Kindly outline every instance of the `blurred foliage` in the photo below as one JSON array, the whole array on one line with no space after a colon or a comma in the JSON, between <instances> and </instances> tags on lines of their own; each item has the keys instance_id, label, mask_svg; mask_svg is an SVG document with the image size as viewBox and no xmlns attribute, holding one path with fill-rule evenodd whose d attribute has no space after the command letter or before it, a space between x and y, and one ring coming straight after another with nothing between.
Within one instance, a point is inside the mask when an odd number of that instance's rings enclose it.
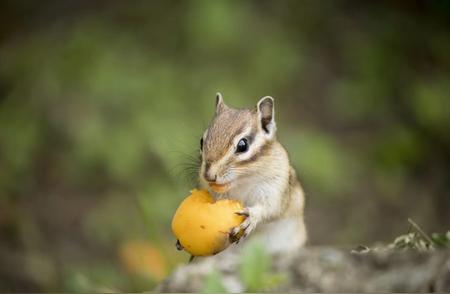
<instances>
[{"instance_id":1,"label":"blurred foliage","mask_svg":"<svg viewBox=\"0 0 450 294\"><path fill-rule=\"evenodd\" d=\"M5 266L0 267L0 291L141 291L151 289L161 277L187 258L175 250L170 228L171 217L177 205L195 184L195 163L199 138L212 116L215 92L221 91L230 106L251 107L261 96L272 95L276 98L276 116L280 140L287 148L307 194L306 216L312 244L348 244L390 239L402 231L404 220L410 215L428 230L445 231L450 223L450 106L450 6L448 1L251 1L247 2L198 0L157 2L139 1L3 1L0 5L0 226L0 259ZM252 290L262 276L252 271L242 270Z\"/></svg>"},{"instance_id":2,"label":"blurred foliage","mask_svg":"<svg viewBox=\"0 0 450 294\"><path fill-rule=\"evenodd\" d=\"M287 278L281 273L273 273L271 269L271 257L265 251L263 245L257 242L251 242L245 246L243 253L243 257L240 269L240 277L245 287L245 292L260 292L265 290L272 289Z\"/></svg>"},{"instance_id":3,"label":"blurred foliage","mask_svg":"<svg viewBox=\"0 0 450 294\"><path fill-rule=\"evenodd\" d=\"M450 248L450 230L445 233L435 233L429 234L424 231L421 227L412 220L408 219L410 226L408 233L399 236L395 238L393 242L389 244L384 244L379 242L372 247L372 248L362 245L357 246L351 253L367 253L373 250L377 251L394 250L415 250L423 252Z\"/></svg>"},{"instance_id":4,"label":"blurred foliage","mask_svg":"<svg viewBox=\"0 0 450 294\"><path fill-rule=\"evenodd\" d=\"M262 244L256 240L252 240L244 246L239 268L239 278L245 292L263 292L275 289L279 285L284 282L287 278L284 273L274 273L272 269L272 258L265 250ZM216 270L213 270L205 279L202 292L207 293L212 293L227 292L224 286L224 280L220 273Z\"/></svg>"},{"instance_id":5,"label":"blurred foliage","mask_svg":"<svg viewBox=\"0 0 450 294\"><path fill-rule=\"evenodd\" d=\"M227 293L226 289L223 284L221 277L221 275L218 271L214 270L205 278L205 279L203 287L201 292L204 293Z\"/></svg>"},{"instance_id":6,"label":"blurred foliage","mask_svg":"<svg viewBox=\"0 0 450 294\"><path fill-rule=\"evenodd\" d=\"M390 247L396 249L413 249L421 251L427 251L437 249L441 249L450 248L450 230L446 233L434 233L430 235L423 231L424 230L409 218L409 224L410 222L412 232L400 236L396 238L392 244L390 244Z\"/></svg>"}]
</instances>

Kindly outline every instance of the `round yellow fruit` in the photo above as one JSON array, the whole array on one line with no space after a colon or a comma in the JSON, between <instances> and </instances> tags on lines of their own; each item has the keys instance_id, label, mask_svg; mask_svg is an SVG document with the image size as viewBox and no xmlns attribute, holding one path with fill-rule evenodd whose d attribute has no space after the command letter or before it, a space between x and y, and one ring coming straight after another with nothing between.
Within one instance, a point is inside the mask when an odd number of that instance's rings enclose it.
<instances>
[{"instance_id":1,"label":"round yellow fruit","mask_svg":"<svg viewBox=\"0 0 450 294\"><path fill-rule=\"evenodd\" d=\"M239 201L226 199L222 200L214 201L213 197L205 190L201 190L193 189L190 194L179 206L172 220L172 230L183 248L185 250L194 256L207 256L215 254L225 249L229 244L229 233L231 229L241 224L245 218L235 213L244 209Z\"/></svg>"}]
</instances>

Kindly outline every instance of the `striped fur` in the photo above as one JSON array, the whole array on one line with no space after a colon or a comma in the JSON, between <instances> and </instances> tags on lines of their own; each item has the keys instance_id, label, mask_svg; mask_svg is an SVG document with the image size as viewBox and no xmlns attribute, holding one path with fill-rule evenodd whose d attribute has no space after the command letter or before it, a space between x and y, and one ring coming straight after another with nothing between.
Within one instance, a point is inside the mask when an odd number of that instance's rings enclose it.
<instances>
[{"instance_id":1,"label":"striped fur","mask_svg":"<svg viewBox=\"0 0 450 294\"><path fill-rule=\"evenodd\" d=\"M215 180L215 184L226 184L228 188L225 192L217 193L210 189L211 194L219 199L223 198L236 199L244 203L248 217L240 229L244 229L246 236L256 229L252 237L257 238L262 238L268 249L273 252L297 249L301 247L306 240L306 232L303 219L304 195L294 170L289 164L289 159L286 151L276 139L276 127L274 117L274 102L272 97L263 97L254 109L236 109L228 107L223 101L222 95L218 94L215 115L209 127L203 134L203 148L201 152L202 161L200 169L200 183L204 188L208 188L209 181ZM249 150L242 153L236 153L236 145L243 137L249 141ZM272 236L276 236L277 240L273 240Z\"/></svg>"}]
</instances>

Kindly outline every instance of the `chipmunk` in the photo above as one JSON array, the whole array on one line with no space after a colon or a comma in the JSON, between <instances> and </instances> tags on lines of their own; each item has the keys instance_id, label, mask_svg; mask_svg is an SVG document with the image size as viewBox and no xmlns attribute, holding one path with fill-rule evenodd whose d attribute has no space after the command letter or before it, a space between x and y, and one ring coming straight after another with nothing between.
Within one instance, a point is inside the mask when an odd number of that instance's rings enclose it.
<instances>
[{"instance_id":1,"label":"chipmunk","mask_svg":"<svg viewBox=\"0 0 450 294\"><path fill-rule=\"evenodd\" d=\"M307 236L303 215L304 205L304 193L294 170L290 165L288 155L286 151L276 138L276 125L274 115L274 99L268 96L261 98L254 109L234 109L226 105L221 94L217 92L215 116L200 140L201 163L199 175L200 185L208 190L217 199L233 199L241 201L244 205L245 209L237 214L246 216L244 222L230 232L230 240L240 242L237 238L232 239L242 230L243 234L240 240L244 239L255 230L254 235L261 238L267 250L272 253L298 249L305 243Z\"/></svg>"}]
</instances>

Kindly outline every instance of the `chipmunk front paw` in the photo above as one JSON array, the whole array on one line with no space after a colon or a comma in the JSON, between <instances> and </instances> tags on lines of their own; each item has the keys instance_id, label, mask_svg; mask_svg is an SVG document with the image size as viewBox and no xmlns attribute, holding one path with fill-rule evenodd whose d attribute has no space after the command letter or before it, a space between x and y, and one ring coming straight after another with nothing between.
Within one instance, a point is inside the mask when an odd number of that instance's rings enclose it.
<instances>
[{"instance_id":1,"label":"chipmunk front paw","mask_svg":"<svg viewBox=\"0 0 450 294\"><path fill-rule=\"evenodd\" d=\"M244 216L247 218L238 226L233 228L230 233L230 240L233 244L233 242L239 243L242 240L246 238L256 227L259 222L259 217L256 210L253 208L246 207L243 211L237 212L235 213L242 216Z\"/></svg>"}]
</instances>

